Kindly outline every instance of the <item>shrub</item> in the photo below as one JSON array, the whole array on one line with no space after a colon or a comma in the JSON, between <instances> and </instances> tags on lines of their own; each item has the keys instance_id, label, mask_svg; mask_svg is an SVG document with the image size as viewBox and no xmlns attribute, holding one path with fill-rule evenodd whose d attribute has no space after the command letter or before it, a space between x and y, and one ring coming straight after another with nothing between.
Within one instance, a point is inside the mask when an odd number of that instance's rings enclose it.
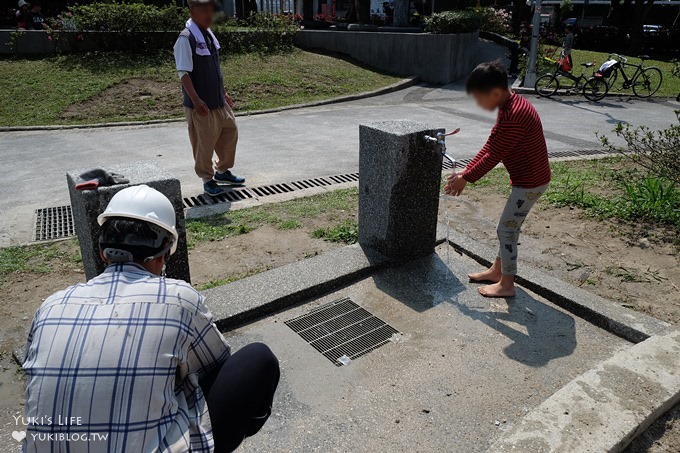
<instances>
[{"instance_id":1,"label":"shrub","mask_svg":"<svg viewBox=\"0 0 680 453\"><path fill-rule=\"evenodd\" d=\"M557 56L547 50L545 46L539 46L536 64L536 73L539 78L542 75L554 72L557 65L556 60ZM525 53L519 56L519 65L520 75L522 78L526 75L526 71L528 67L528 63L529 57L527 53ZM554 48L550 49L554 51Z\"/></svg>"},{"instance_id":2,"label":"shrub","mask_svg":"<svg viewBox=\"0 0 680 453\"><path fill-rule=\"evenodd\" d=\"M137 32L170 31L181 30L186 20L186 12L181 8L173 6L160 7L138 3L95 3L88 5L72 6L72 12L76 27L80 30L87 31L126 31Z\"/></svg>"},{"instance_id":3,"label":"shrub","mask_svg":"<svg viewBox=\"0 0 680 453\"><path fill-rule=\"evenodd\" d=\"M646 126L633 127L619 123L614 130L615 134L626 142L626 146L622 147L613 145L606 136L599 136L604 146L611 151L618 152L630 158L641 166L649 170L652 175L672 181L680 185L680 110L676 112L679 124L675 124L664 130L658 131L652 131Z\"/></svg>"},{"instance_id":4,"label":"shrub","mask_svg":"<svg viewBox=\"0 0 680 453\"><path fill-rule=\"evenodd\" d=\"M480 28L481 30L502 35L512 35L512 16L510 12L504 9L496 9L492 7L482 7L475 10L481 15L481 21Z\"/></svg>"},{"instance_id":5,"label":"shrub","mask_svg":"<svg viewBox=\"0 0 680 453\"><path fill-rule=\"evenodd\" d=\"M559 6L559 12L560 20L563 21L567 19L572 15L574 8L572 0L562 0Z\"/></svg>"},{"instance_id":6,"label":"shrub","mask_svg":"<svg viewBox=\"0 0 680 453\"><path fill-rule=\"evenodd\" d=\"M72 7L73 21L78 31L102 31L119 33L113 38L87 36L83 39L97 39L102 42L96 45L99 50L113 50L127 47L139 51L160 48L170 48L177 36L163 37L150 33L163 31L178 33L184 26L187 14L185 9L172 6L160 7L138 3L97 3L89 5ZM247 19L238 21L234 19L224 20L214 26L213 31L223 47L223 51L229 53L258 52L273 52L291 49L294 43L294 35L298 28L297 24L291 17L267 14L254 14Z\"/></svg>"},{"instance_id":7,"label":"shrub","mask_svg":"<svg viewBox=\"0 0 680 453\"><path fill-rule=\"evenodd\" d=\"M482 23L482 15L479 11L470 9L459 11L447 11L434 14L426 19L426 31L435 34L446 34L467 33L479 30Z\"/></svg>"}]
</instances>

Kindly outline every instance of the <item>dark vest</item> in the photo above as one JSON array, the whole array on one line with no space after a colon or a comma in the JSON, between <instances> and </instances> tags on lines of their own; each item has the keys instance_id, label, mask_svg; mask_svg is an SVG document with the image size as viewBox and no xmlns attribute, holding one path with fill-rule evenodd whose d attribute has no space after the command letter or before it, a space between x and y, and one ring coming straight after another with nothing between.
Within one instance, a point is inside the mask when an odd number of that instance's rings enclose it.
<instances>
[{"instance_id":1,"label":"dark vest","mask_svg":"<svg viewBox=\"0 0 680 453\"><path fill-rule=\"evenodd\" d=\"M193 63L193 71L189 73L195 89L199 97L207 104L210 109L217 109L225 106L225 96L223 79L219 62L219 51L214 48L210 55L202 56L196 54L196 49L197 41L189 29L185 29L179 35L188 37L191 46ZM193 109L193 103L185 91L183 105Z\"/></svg>"}]
</instances>

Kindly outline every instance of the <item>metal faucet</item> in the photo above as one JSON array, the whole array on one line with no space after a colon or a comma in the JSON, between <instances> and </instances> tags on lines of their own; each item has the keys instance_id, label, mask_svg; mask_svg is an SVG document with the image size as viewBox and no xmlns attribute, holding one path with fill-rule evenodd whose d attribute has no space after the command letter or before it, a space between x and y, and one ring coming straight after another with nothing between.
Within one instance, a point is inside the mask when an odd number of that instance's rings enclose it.
<instances>
[{"instance_id":1,"label":"metal faucet","mask_svg":"<svg viewBox=\"0 0 680 453\"><path fill-rule=\"evenodd\" d=\"M452 165L455 170L456 164L456 160L447 153L445 138L448 136L454 135L461 131L459 127L453 131L447 134L439 132L433 137L426 134L424 138L426 142L431 143L435 143L438 149L442 156L448 160Z\"/></svg>"}]
</instances>

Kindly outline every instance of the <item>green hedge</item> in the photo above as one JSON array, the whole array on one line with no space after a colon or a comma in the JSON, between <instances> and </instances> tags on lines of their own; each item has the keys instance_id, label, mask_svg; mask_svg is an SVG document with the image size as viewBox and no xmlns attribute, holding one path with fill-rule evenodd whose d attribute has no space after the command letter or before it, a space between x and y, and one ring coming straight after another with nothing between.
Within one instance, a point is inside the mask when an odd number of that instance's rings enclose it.
<instances>
[{"instance_id":1,"label":"green hedge","mask_svg":"<svg viewBox=\"0 0 680 453\"><path fill-rule=\"evenodd\" d=\"M482 19L483 15L477 10L469 9L458 11L448 11L437 13L426 19L426 31L436 34L446 34L467 33L479 30L482 23Z\"/></svg>"},{"instance_id":2,"label":"green hedge","mask_svg":"<svg viewBox=\"0 0 680 453\"><path fill-rule=\"evenodd\" d=\"M123 3L94 3L89 5L72 6L73 19L78 30L91 31L119 31L142 32L163 31L182 30L188 14L185 9L172 6L160 7L138 3L127 4Z\"/></svg>"},{"instance_id":3,"label":"green hedge","mask_svg":"<svg viewBox=\"0 0 680 453\"><path fill-rule=\"evenodd\" d=\"M185 9L173 6L160 7L138 3L94 3L92 4L72 7L68 16L75 28L74 33L67 33L67 27L61 27L65 32L53 31L54 37L63 41L57 45L57 51L102 50L120 50L128 47L134 51L141 51L172 47L178 33L183 29L189 12ZM229 20L214 25L213 30L225 52L236 53L259 51L266 52L286 50L292 48L298 25L288 17L268 14L257 14L243 21Z\"/></svg>"}]
</instances>

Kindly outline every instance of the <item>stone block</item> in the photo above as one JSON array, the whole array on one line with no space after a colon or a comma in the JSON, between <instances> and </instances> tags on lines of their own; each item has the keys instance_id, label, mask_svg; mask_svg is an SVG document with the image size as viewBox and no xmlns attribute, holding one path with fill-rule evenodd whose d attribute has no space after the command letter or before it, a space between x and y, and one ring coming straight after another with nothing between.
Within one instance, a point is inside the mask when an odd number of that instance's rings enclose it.
<instances>
[{"instance_id":1,"label":"stone block","mask_svg":"<svg viewBox=\"0 0 680 453\"><path fill-rule=\"evenodd\" d=\"M364 246L373 248L390 259L400 261L433 253L436 242L437 219L442 163L442 157L431 144L425 142L424 135L433 135L443 130L410 121L387 121L360 126L359 233L359 242Z\"/></svg>"},{"instance_id":2,"label":"stone block","mask_svg":"<svg viewBox=\"0 0 680 453\"><path fill-rule=\"evenodd\" d=\"M100 257L98 243L100 228L97 222L97 217L106 207L113 196L122 189L132 185L145 184L159 191L168 197L173 204L177 217L177 229L180 236L176 253L172 256L167 264L167 277L174 278L190 282L190 276L183 202L179 180L152 161L143 161L126 164L106 167L106 170L121 174L131 182L127 184L120 184L91 190L81 191L75 189L75 185L79 182L79 175L92 169L88 168L74 170L67 172L67 182L69 189L75 229L80 245L84 268L87 279L91 279L102 272L105 266Z\"/></svg>"}]
</instances>

